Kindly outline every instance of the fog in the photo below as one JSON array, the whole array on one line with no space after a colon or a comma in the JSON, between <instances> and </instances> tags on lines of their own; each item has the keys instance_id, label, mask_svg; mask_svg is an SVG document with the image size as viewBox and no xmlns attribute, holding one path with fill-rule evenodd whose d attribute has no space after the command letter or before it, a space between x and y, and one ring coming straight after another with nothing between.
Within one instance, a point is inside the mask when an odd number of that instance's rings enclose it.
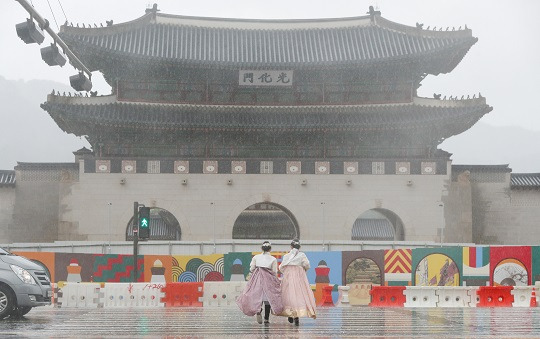
<instances>
[{"instance_id":1,"label":"fog","mask_svg":"<svg viewBox=\"0 0 540 339\"><path fill-rule=\"evenodd\" d=\"M411 26L418 23L443 29L467 25L479 40L451 74L427 77L419 91L419 96L432 97L434 93L458 97L481 93L494 110L482 118L478 125L461 135L453 137L439 147L453 154L454 163L497 164L509 163L514 172L540 172L540 152L536 146L540 140L540 117L536 103L537 80L540 76L540 44L536 41L540 26L537 16L540 11L540 2L527 0L478 0L428 1L422 0L336 1L278 0L270 2L254 1L182 1L156 1L162 13L193 16L244 18L314 18L364 16L370 5L376 6L386 19ZM41 46L24 44L16 35L15 25L29 16L18 2L11 0L0 3L0 40L5 50L0 55L0 74L6 86L13 87L15 82L20 85L14 92L5 90L0 94L3 103L8 99L25 101L20 108L1 109L0 116L3 131L9 131L0 138L0 169L10 169L19 161L73 161L71 152L87 144L84 140L62 132L39 106L50 90L69 86L69 76L77 72L69 64L61 68L47 66L41 59L39 49L52 42L48 37ZM139 18L151 2L135 0L50 1L54 17L45 0L33 0L33 4L40 14L49 20L54 30L65 21L83 24L99 24L112 19L115 24ZM100 94L110 93L110 89L97 71L93 73L94 89ZM27 86L33 87L29 80L45 80L57 82L53 87L30 91ZM25 98L25 93L36 97Z\"/></svg>"}]
</instances>

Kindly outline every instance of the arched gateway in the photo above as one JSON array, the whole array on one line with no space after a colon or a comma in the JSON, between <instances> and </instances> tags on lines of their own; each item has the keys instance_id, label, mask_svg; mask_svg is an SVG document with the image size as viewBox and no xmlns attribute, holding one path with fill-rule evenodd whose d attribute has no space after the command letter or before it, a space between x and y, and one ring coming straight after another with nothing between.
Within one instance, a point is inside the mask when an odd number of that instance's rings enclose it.
<instances>
[{"instance_id":1,"label":"arched gateway","mask_svg":"<svg viewBox=\"0 0 540 339\"><path fill-rule=\"evenodd\" d=\"M359 216L353 224L351 238L353 240L374 240L385 241L404 240L404 236L403 223L397 214L389 210L376 208L366 211Z\"/></svg>"},{"instance_id":2,"label":"arched gateway","mask_svg":"<svg viewBox=\"0 0 540 339\"><path fill-rule=\"evenodd\" d=\"M166 210L161 208L150 208L150 236L149 240L181 240L181 229L178 221L173 214ZM128 223L126 230L126 240L130 241L133 240L133 216Z\"/></svg>"},{"instance_id":3,"label":"arched gateway","mask_svg":"<svg viewBox=\"0 0 540 339\"><path fill-rule=\"evenodd\" d=\"M292 213L282 206L274 203L258 203L250 206L241 213L236 220L233 229L233 239L291 239L299 237L299 228L296 219Z\"/></svg>"}]
</instances>

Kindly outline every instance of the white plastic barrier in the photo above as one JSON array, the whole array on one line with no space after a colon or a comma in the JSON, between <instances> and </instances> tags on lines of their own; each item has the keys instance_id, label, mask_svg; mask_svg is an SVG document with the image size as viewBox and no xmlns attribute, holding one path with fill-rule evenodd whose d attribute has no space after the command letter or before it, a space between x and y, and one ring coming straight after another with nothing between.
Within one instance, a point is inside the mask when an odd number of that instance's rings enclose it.
<instances>
[{"instance_id":1,"label":"white plastic barrier","mask_svg":"<svg viewBox=\"0 0 540 339\"><path fill-rule=\"evenodd\" d=\"M349 294L350 286L338 286L338 300L335 306L338 307L350 307L349 298Z\"/></svg>"},{"instance_id":2,"label":"white plastic barrier","mask_svg":"<svg viewBox=\"0 0 540 339\"><path fill-rule=\"evenodd\" d=\"M471 288L466 286L439 286L436 292L439 298L438 302L437 307L470 307L471 299L470 292Z\"/></svg>"},{"instance_id":3,"label":"white plastic barrier","mask_svg":"<svg viewBox=\"0 0 540 339\"><path fill-rule=\"evenodd\" d=\"M99 295L101 285L98 283L64 283L66 284L59 283L57 293L57 307L64 307L97 308L100 302Z\"/></svg>"},{"instance_id":4,"label":"white plastic barrier","mask_svg":"<svg viewBox=\"0 0 540 339\"><path fill-rule=\"evenodd\" d=\"M202 302L203 300L203 306L226 306L235 305L236 299L242 292L247 283L246 281L221 281L217 282L211 281L213 282L204 282L203 293Z\"/></svg>"},{"instance_id":5,"label":"white plastic barrier","mask_svg":"<svg viewBox=\"0 0 540 339\"><path fill-rule=\"evenodd\" d=\"M166 285L159 283L106 283L101 290L102 306L106 308L113 307L162 307L165 305L161 301L161 299L165 294L160 290Z\"/></svg>"},{"instance_id":6,"label":"white plastic barrier","mask_svg":"<svg viewBox=\"0 0 540 339\"><path fill-rule=\"evenodd\" d=\"M437 286L407 286L403 293L406 297L406 302L404 303L404 307L436 307L439 300L438 296L436 293Z\"/></svg>"},{"instance_id":7,"label":"white plastic barrier","mask_svg":"<svg viewBox=\"0 0 540 339\"><path fill-rule=\"evenodd\" d=\"M477 305L480 299L479 298L477 294L477 292L479 288L478 286L467 286L469 297L470 295L470 301L469 306L472 307L477 307Z\"/></svg>"},{"instance_id":8,"label":"white plastic barrier","mask_svg":"<svg viewBox=\"0 0 540 339\"><path fill-rule=\"evenodd\" d=\"M512 290L511 289L511 293L514 297L514 301L512 304L513 307L530 307L533 286L514 286Z\"/></svg>"}]
</instances>

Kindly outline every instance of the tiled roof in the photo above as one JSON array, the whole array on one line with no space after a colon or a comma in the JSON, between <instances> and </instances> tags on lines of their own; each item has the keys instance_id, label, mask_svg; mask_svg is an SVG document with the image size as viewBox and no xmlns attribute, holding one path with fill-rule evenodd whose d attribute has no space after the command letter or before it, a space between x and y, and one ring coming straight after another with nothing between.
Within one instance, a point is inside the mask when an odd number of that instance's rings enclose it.
<instances>
[{"instance_id":1,"label":"tiled roof","mask_svg":"<svg viewBox=\"0 0 540 339\"><path fill-rule=\"evenodd\" d=\"M513 169L509 168L509 164L503 164L499 165L452 165L452 171L456 173L460 173L466 170L470 171L471 172L485 172L483 173L490 172L495 172L508 173L512 171L512 170Z\"/></svg>"},{"instance_id":2,"label":"tiled roof","mask_svg":"<svg viewBox=\"0 0 540 339\"><path fill-rule=\"evenodd\" d=\"M14 187L16 183L16 178L15 171L13 170L0 170L0 187Z\"/></svg>"},{"instance_id":3,"label":"tiled roof","mask_svg":"<svg viewBox=\"0 0 540 339\"><path fill-rule=\"evenodd\" d=\"M380 15L338 19L292 20L253 20L202 18L149 13L138 19L109 27L82 28L63 25L59 34L65 41L82 59L91 54L121 59L129 56L134 60L165 60L168 64L187 63L221 65L285 66L304 67L325 64L329 65L352 64L425 58L439 61L434 63L436 69L428 69L432 63L422 62L426 72L434 74L449 72L458 64L469 49L477 40L469 29L454 31L432 31L398 24L384 19ZM99 69L97 64L91 68Z\"/></svg>"},{"instance_id":4,"label":"tiled roof","mask_svg":"<svg viewBox=\"0 0 540 339\"><path fill-rule=\"evenodd\" d=\"M386 219L364 219L358 218L355 222L352 229L352 240L394 240L394 228L392 224Z\"/></svg>"},{"instance_id":5,"label":"tiled roof","mask_svg":"<svg viewBox=\"0 0 540 339\"><path fill-rule=\"evenodd\" d=\"M540 188L540 173L511 173L511 188Z\"/></svg>"},{"instance_id":6,"label":"tiled roof","mask_svg":"<svg viewBox=\"0 0 540 339\"><path fill-rule=\"evenodd\" d=\"M35 169L44 170L48 170L69 169L77 169L79 168L79 164L72 162L74 163L39 163L21 162L17 162L17 167L16 165L15 169L20 170L31 170Z\"/></svg>"},{"instance_id":7,"label":"tiled roof","mask_svg":"<svg viewBox=\"0 0 540 339\"><path fill-rule=\"evenodd\" d=\"M88 135L90 128L108 127L133 129L140 128L163 130L209 129L232 130L246 129L259 130L295 130L299 131L318 130L349 130L353 131L392 130L404 130L433 128L438 137L448 137L466 130L492 109L483 98L451 102L424 99L405 104L355 105L289 106L217 105L159 104L146 104L114 101L114 95L108 104L105 98L71 98L49 95L47 103L42 104L42 108L47 111L64 131L78 135Z\"/></svg>"}]
</instances>

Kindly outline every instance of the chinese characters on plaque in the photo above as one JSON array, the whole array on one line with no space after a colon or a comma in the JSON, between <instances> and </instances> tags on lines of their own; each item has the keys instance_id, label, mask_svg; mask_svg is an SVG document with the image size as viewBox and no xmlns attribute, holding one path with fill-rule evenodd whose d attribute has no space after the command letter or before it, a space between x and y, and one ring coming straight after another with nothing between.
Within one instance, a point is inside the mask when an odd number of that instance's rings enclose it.
<instances>
[{"instance_id":1,"label":"chinese characters on plaque","mask_svg":"<svg viewBox=\"0 0 540 339\"><path fill-rule=\"evenodd\" d=\"M239 85L242 86L292 86L293 80L293 70L239 70Z\"/></svg>"}]
</instances>

